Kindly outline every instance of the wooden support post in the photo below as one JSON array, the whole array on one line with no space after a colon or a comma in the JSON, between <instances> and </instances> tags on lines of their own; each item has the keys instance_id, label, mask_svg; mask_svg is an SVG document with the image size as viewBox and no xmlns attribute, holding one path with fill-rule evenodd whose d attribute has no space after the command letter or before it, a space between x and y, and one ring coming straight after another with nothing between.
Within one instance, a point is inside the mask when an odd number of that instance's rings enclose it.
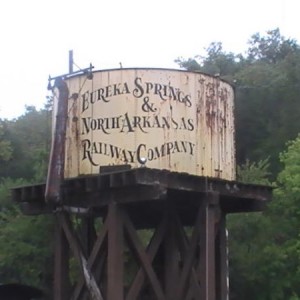
<instances>
[{"instance_id":1,"label":"wooden support post","mask_svg":"<svg viewBox=\"0 0 300 300\"><path fill-rule=\"evenodd\" d=\"M215 274L216 270L215 261L215 225L217 210L219 207L219 194L215 192L208 192L204 200L204 204L202 207L201 218L202 220L200 236L200 264L199 268L200 274L201 296L200 300L216 300L216 279Z\"/></svg>"},{"instance_id":2,"label":"wooden support post","mask_svg":"<svg viewBox=\"0 0 300 300\"><path fill-rule=\"evenodd\" d=\"M109 204L108 216L109 220L108 235L108 247L107 272L108 276L107 289L107 300L124 300L123 272L124 268L123 255L123 226L118 206L113 202Z\"/></svg>"},{"instance_id":3,"label":"wooden support post","mask_svg":"<svg viewBox=\"0 0 300 300\"><path fill-rule=\"evenodd\" d=\"M167 300L172 300L176 298L176 292L178 284L179 276L179 253L178 248L176 242L176 236L174 231L177 229L174 226L174 219L172 215L173 214L169 214L167 228L167 232L164 243L165 247L164 263L165 271L165 292ZM170 206L169 208L170 212L171 210Z\"/></svg>"},{"instance_id":4,"label":"wooden support post","mask_svg":"<svg viewBox=\"0 0 300 300\"><path fill-rule=\"evenodd\" d=\"M186 292L188 291L191 275L194 277L193 265L194 265L197 247L199 243L199 238L201 239L202 228L203 226L202 222L203 216L203 212L206 206L206 202L200 204L200 206L197 214L195 223L191 239L187 249L185 252L182 270L179 281L177 294L176 295L176 299L179 300L185 299Z\"/></svg>"},{"instance_id":5,"label":"wooden support post","mask_svg":"<svg viewBox=\"0 0 300 300\"><path fill-rule=\"evenodd\" d=\"M55 239L55 253L54 276L54 300L64 300L68 299L69 287L70 287L69 282L69 247L68 242L64 233L60 219L61 218L56 218Z\"/></svg>"},{"instance_id":6,"label":"wooden support post","mask_svg":"<svg viewBox=\"0 0 300 300\"><path fill-rule=\"evenodd\" d=\"M219 228L218 233L216 237L216 272L217 278L216 285L217 299L224 300L229 300L228 279L228 260L227 245L226 222L226 218L225 214L222 214L219 224Z\"/></svg>"},{"instance_id":7,"label":"wooden support post","mask_svg":"<svg viewBox=\"0 0 300 300\"><path fill-rule=\"evenodd\" d=\"M94 243L97 237L96 234L94 226L94 220L92 217L88 216L83 216L81 219L81 237L83 249L86 256L88 258L93 248Z\"/></svg>"}]
</instances>

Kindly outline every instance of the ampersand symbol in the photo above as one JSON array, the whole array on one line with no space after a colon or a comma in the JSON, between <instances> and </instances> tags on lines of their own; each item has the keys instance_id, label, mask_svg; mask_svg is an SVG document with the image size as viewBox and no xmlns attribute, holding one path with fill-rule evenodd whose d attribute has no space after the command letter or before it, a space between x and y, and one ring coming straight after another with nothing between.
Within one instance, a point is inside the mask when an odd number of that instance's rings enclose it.
<instances>
[{"instance_id":1,"label":"ampersand symbol","mask_svg":"<svg viewBox=\"0 0 300 300\"><path fill-rule=\"evenodd\" d=\"M149 103L149 97L144 97L143 101L144 101L143 105L142 106L142 110L146 112L156 112L157 110L154 106L154 104L153 103Z\"/></svg>"}]
</instances>

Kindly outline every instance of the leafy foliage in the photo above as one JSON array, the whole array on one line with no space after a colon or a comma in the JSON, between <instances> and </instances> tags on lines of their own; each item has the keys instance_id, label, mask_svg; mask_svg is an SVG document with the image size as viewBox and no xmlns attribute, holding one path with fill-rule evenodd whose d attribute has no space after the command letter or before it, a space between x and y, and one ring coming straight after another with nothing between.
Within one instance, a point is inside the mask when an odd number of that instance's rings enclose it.
<instances>
[{"instance_id":1,"label":"leafy foliage","mask_svg":"<svg viewBox=\"0 0 300 300\"><path fill-rule=\"evenodd\" d=\"M223 51L222 43L218 42L213 42L205 49L207 54L206 56L197 56L186 60L182 58L178 58L175 60L179 65L182 68L186 69L190 71L200 71L207 74L220 76L224 79L231 81L233 81L233 75L239 70L240 66L239 61L241 57L240 55L236 55L230 52L228 53Z\"/></svg>"},{"instance_id":2,"label":"leafy foliage","mask_svg":"<svg viewBox=\"0 0 300 300\"><path fill-rule=\"evenodd\" d=\"M273 299L300 299L300 293L299 283L300 275L300 171L300 135L294 140L288 143L287 149L280 156L280 160L283 165L283 169L278 175L274 192L274 198L265 213L235 215L228 218L228 227L230 234L230 254L232 299ZM255 164L248 163L239 168L240 178L249 182L266 183L267 169L266 161Z\"/></svg>"},{"instance_id":3,"label":"leafy foliage","mask_svg":"<svg viewBox=\"0 0 300 300\"><path fill-rule=\"evenodd\" d=\"M243 183L258 184L270 185L269 176L270 174L268 170L269 168L269 163L268 159L265 159L260 161L256 163L251 163L248 159L244 164L237 166L237 179Z\"/></svg>"},{"instance_id":4,"label":"leafy foliage","mask_svg":"<svg viewBox=\"0 0 300 300\"><path fill-rule=\"evenodd\" d=\"M295 139L300 130L300 105L299 101L300 83L300 49L296 41L284 38L280 33L279 29L269 30L264 37L257 33L253 35L249 41L249 47L246 55L229 53L224 51L221 43L212 43L206 50L206 57L197 56L186 60L180 58L176 60L180 66L191 71L199 71L213 75L217 74L234 85L236 92L236 106L235 110L237 158L239 164L244 164L247 160L254 161L264 160L269 157L270 169L274 180L281 167L278 158L279 154L284 148L286 141Z\"/></svg>"},{"instance_id":5,"label":"leafy foliage","mask_svg":"<svg viewBox=\"0 0 300 300\"><path fill-rule=\"evenodd\" d=\"M6 129L6 138L9 142L10 150L9 160L3 161L0 160L0 177L23 178L34 180L44 180L44 177L48 160L50 144L50 124L51 120L49 111L45 109L45 110L38 111L33 107L27 107L25 114L17 119L10 121L7 120L3 121Z\"/></svg>"},{"instance_id":6,"label":"leafy foliage","mask_svg":"<svg viewBox=\"0 0 300 300\"><path fill-rule=\"evenodd\" d=\"M283 169L279 174L277 178L277 187L274 192L274 200L270 209L268 216L272 221L274 232L274 243L283 258L284 258L282 267L278 270L278 274L283 274L283 278L281 278L281 284L284 296L283 299L297 299L296 296L300 298L300 288L299 286L300 272L300 214L300 135L295 139L287 144L287 148L280 156L280 160L283 165Z\"/></svg>"},{"instance_id":7,"label":"leafy foliage","mask_svg":"<svg viewBox=\"0 0 300 300\"><path fill-rule=\"evenodd\" d=\"M11 201L10 189L16 186L27 185L37 181L42 181L45 179L49 148L50 136L50 117L49 108L39 111L32 107L27 107L25 114L17 119L11 120L1 120L0 133L0 282L4 283L17 282L40 287L45 291L51 287L52 283L52 248L53 222L51 217L47 216L37 216L29 217L22 214L17 204Z\"/></svg>"},{"instance_id":8,"label":"leafy foliage","mask_svg":"<svg viewBox=\"0 0 300 300\"><path fill-rule=\"evenodd\" d=\"M299 50L299 46L297 44L295 40L290 39L286 39L282 36L281 36L279 28L275 28L277 29L267 31L267 35L261 37L260 33L253 34L249 42L248 58L251 62L260 61L266 62L268 63L275 64L280 61L284 59L289 55L295 51Z\"/></svg>"},{"instance_id":9,"label":"leafy foliage","mask_svg":"<svg viewBox=\"0 0 300 300\"><path fill-rule=\"evenodd\" d=\"M40 216L32 217L24 216L20 211L18 206L10 201L10 188L21 185L26 184L25 180L18 180L4 179L0 185L0 275L0 282L6 283L11 282L19 282L25 284L42 287L46 290L51 279L51 273L49 273L52 260L51 249L51 243L53 231L53 224L52 219L48 216Z\"/></svg>"},{"instance_id":10,"label":"leafy foliage","mask_svg":"<svg viewBox=\"0 0 300 300\"><path fill-rule=\"evenodd\" d=\"M264 254L261 250L261 246L265 244L266 238L270 232L269 220L261 213L242 213L244 214L229 215L227 219L229 235L230 283L231 299L266 299L262 292L263 288L266 283L264 272L259 269L264 258ZM268 159L257 163L252 163L248 161L244 164L238 167L237 172L238 180L245 183L256 184L270 184L268 177L269 176L268 167Z\"/></svg>"},{"instance_id":11,"label":"leafy foliage","mask_svg":"<svg viewBox=\"0 0 300 300\"><path fill-rule=\"evenodd\" d=\"M5 139L4 132L3 123L0 119L0 161L6 161L10 159L12 154L12 150L10 141Z\"/></svg>"}]
</instances>

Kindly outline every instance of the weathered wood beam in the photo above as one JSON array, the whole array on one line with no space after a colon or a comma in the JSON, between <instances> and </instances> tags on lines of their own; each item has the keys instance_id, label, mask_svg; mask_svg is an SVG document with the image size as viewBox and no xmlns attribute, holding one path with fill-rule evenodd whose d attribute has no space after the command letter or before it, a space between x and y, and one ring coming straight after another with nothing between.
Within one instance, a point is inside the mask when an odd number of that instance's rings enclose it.
<instances>
[{"instance_id":1,"label":"weathered wood beam","mask_svg":"<svg viewBox=\"0 0 300 300\"><path fill-rule=\"evenodd\" d=\"M93 300L103 300L103 297L99 288L93 275L88 267L87 261L85 257L79 240L74 230L70 220L65 212L59 212L58 216L61 220L63 228L67 238L68 242L73 253L77 259L78 262L85 281L86 286Z\"/></svg>"},{"instance_id":2,"label":"weathered wood beam","mask_svg":"<svg viewBox=\"0 0 300 300\"><path fill-rule=\"evenodd\" d=\"M166 227L167 221L166 216L164 216L161 223L155 231L153 236L147 248L147 255L149 257L151 264L165 236L166 232ZM134 279L126 296L126 300L136 300L139 295L139 294L144 283L145 278L146 276L144 271L142 267L140 267Z\"/></svg>"},{"instance_id":3,"label":"weathered wood beam","mask_svg":"<svg viewBox=\"0 0 300 300\"><path fill-rule=\"evenodd\" d=\"M70 289L69 280L69 245L63 230L60 218L56 218L55 239L55 246L54 275L54 300L64 300L68 299L69 287Z\"/></svg>"},{"instance_id":4,"label":"weathered wood beam","mask_svg":"<svg viewBox=\"0 0 300 300\"><path fill-rule=\"evenodd\" d=\"M118 205L114 202L110 202L108 209L108 221L109 225L108 230L108 246L107 269L107 300L124 300L124 292L123 275L124 271L123 250L123 230L122 217L120 214Z\"/></svg>"},{"instance_id":5,"label":"weathered wood beam","mask_svg":"<svg viewBox=\"0 0 300 300\"><path fill-rule=\"evenodd\" d=\"M176 237L181 257L184 262L187 259L189 247L190 247L190 243L189 239L179 218L179 217L175 210L173 215L174 221L173 226L175 229ZM194 295L194 297L198 297L200 294L200 292L199 279L194 265L192 265L191 270L189 293ZM195 259L196 261L196 256Z\"/></svg>"},{"instance_id":6,"label":"weathered wood beam","mask_svg":"<svg viewBox=\"0 0 300 300\"><path fill-rule=\"evenodd\" d=\"M176 232L177 228L175 228L174 223L174 219L170 207L169 208L168 221L167 228L167 232L166 236L164 240L164 249L165 253L164 256L165 286L166 300L172 300L176 299L176 287L178 286L179 274L179 266L180 260L178 247L176 239Z\"/></svg>"},{"instance_id":7,"label":"weathered wood beam","mask_svg":"<svg viewBox=\"0 0 300 300\"><path fill-rule=\"evenodd\" d=\"M96 234L94 224L94 218L88 215L84 215L79 219L81 220L80 225L80 236L85 255L87 257L89 257L96 239Z\"/></svg>"},{"instance_id":8,"label":"weathered wood beam","mask_svg":"<svg viewBox=\"0 0 300 300\"><path fill-rule=\"evenodd\" d=\"M89 258L88 257L87 266L89 270L93 270L97 267L99 268L98 272L100 272L103 266L103 264L99 265L97 263L104 255L101 251L104 246L106 238L107 240L108 226L108 222L106 219L106 221L101 228L96 241L93 247L93 249ZM85 282L85 281L84 277L81 277L78 281L74 290L73 294L72 299L75 300L81 299L81 293L82 293ZM103 252L105 252L104 250L103 248Z\"/></svg>"},{"instance_id":9,"label":"weathered wood beam","mask_svg":"<svg viewBox=\"0 0 300 300\"><path fill-rule=\"evenodd\" d=\"M202 219L203 211L205 208L205 201L202 201L198 210L198 211L193 230L191 240L184 259L182 271L180 276L177 294L176 296L178 300L184 299L185 296L188 289L188 285L194 262L195 261L196 253L197 246L199 242L202 224ZM208 299L204 298L202 298L206 300Z\"/></svg>"},{"instance_id":10,"label":"weathered wood beam","mask_svg":"<svg viewBox=\"0 0 300 300\"><path fill-rule=\"evenodd\" d=\"M129 203L146 201L153 200L158 200L165 199L167 195L167 189L163 187L156 184L154 185L145 185L130 187L124 187L107 189L102 191L95 191L91 193L86 193L82 190L76 191L77 190L70 191L64 195L64 204L69 205L81 207L82 205L87 206L101 207L106 206L112 201L119 203ZM83 197L86 201L82 202Z\"/></svg>"},{"instance_id":11,"label":"weathered wood beam","mask_svg":"<svg viewBox=\"0 0 300 300\"><path fill-rule=\"evenodd\" d=\"M200 277L201 295L201 299L210 300L216 300L216 281L215 274L216 270L215 263L215 225L216 217L219 212L219 194L215 192L208 192L206 197L201 208L201 217L202 223L200 227L200 260L199 271Z\"/></svg>"},{"instance_id":12,"label":"weathered wood beam","mask_svg":"<svg viewBox=\"0 0 300 300\"><path fill-rule=\"evenodd\" d=\"M158 300L166 300L166 299L159 281L152 267L151 261L149 257L145 251L143 246L141 242L140 241L135 229L126 213L122 212L125 228L127 235L127 239L128 243L132 250L136 255L148 278L154 293L157 299Z\"/></svg>"},{"instance_id":13,"label":"weathered wood beam","mask_svg":"<svg viewBox=\"0 0 300 300\"><path fill-rule=\"evenodd\" d=\"M220 221L218 225L218 232L216 236L216 299L223 300L227 300L229 292L228 281L229 272L228 267L227 239L226 226L226 216L227 215L223 214Z\"/></svg>"}]
</instances>

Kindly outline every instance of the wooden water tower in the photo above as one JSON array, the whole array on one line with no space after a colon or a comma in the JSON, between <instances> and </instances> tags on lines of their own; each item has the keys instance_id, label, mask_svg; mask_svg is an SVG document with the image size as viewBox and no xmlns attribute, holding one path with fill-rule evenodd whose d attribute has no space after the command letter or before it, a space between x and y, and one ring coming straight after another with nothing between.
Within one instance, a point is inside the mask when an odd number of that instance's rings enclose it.
<instances>
[{"instance_id":1,"label":"wooden water tower","mask_svg":"<svg viewBox=\"0 0 300 300\"><path fill-rule=\"evenodd\" d=\"M25 214L53 212L57 220L56 235L54 289L54 300L79 299L134 300L158 299L163 300L228 300L228 277L226 223L226 213L261 211L271 197L271 188L239 183L235 179L234 118L233 111L234 93L231 86L218 78L199 73L161 69L123 69L92 72L88 69L78 73L72 73L56 80L54 87L54 133L47 185L37 185L14 189L14 199L19 201Z\"/></svg>"}]
</instances>

